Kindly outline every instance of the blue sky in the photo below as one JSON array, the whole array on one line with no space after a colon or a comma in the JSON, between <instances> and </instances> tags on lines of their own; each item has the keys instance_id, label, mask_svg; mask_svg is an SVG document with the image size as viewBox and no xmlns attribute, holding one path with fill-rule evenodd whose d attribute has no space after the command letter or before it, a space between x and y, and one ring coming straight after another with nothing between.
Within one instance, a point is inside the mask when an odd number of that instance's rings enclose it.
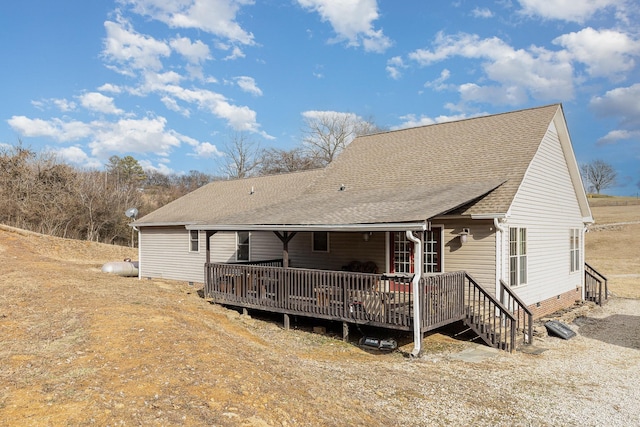
<instances>
[{"instance_id":1,"label":"blue sky","mask_svg":"<svg viewBox=\"0 0 640 427\"><path fill-rule=\"evenodd\" d=\"M359 116L389 130L562 102L579 164L602 158L618 171L619 185L606 193L635 196L640 190L640 8L637 0L542 0L456 1L452 2L371 0L125 0L106 1L68 0L24 0L0 2L0 144L15 145L19 140L33 149L54 151L65 161L81 167L101 168L111 155L133 155L145 168L173 174L196 170L219 175L224 148L238 130L262 148L288 149L301 145L304 118L327 111Z\"/></svg>"}]
</instances>

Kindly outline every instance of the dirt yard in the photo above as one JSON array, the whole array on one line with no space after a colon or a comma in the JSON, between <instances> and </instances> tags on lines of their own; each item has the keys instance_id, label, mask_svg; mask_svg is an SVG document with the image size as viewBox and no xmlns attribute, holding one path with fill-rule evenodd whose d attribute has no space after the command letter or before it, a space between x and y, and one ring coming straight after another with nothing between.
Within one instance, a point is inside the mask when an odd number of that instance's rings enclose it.
<instances>
[{"instance_id":1,"label":"dirt yard","mask_svg":"<svg viewBox=\"0 0 640 427\"><path fill-rule=\"evenodd\" d=\"M0 228L0 426L378 426L472 425L477 426L625 426L640 425L640 245L635 241L640 225L630 223L587 233L587 261L610 278L612 298L603 308L586 305L561 316L579 335L568 341L546 336L536 337L533 352L509 354L438 333L425 337L423 356L415 360L406 356L412 345L401 336L397 337L404 346L394 353L375 354L330 336L309 333L310 324L294 323L299 329L283 331L279 319L256 319L206 302L198 296L197 289L185 283L117 277L99 271L104 262L137 257L136 250L54 238ZM625 214L633 221L640 221L640 205ZM607 210L607 222L624 222ZM482 356L473 362L463 356L475 352Z\"/></svg>"}]
</instances>

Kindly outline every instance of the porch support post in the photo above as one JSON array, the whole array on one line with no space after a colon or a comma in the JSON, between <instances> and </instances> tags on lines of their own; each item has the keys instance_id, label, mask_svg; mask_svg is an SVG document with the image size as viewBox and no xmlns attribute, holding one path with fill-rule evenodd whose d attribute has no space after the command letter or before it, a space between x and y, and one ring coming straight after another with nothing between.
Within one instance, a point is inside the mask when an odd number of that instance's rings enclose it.
<instances>
[{"instance_id":1,"label":"porch support post","mask_svg":"<svg viewBox=\"0 0 640 427\"><path fill-rule=\"evenodd\" d=\"M205 284L205 290L210 289L208 288L209 282L209 270L208 266L211 261L211 246L210 239L217 231L207 230L205 232L206 254L206 258L205 277L204 276Z\"/></svg>"},{"instance_id":2,"label":"porch support post","mask_svg":"<svg viewBox=\"0 0 640 427\"><path fill-rule=\"evenodd\" d=\"M411 353L411 357L418 357L421 351L422 335L422 325L421 302L422 304L421 291L422 263L422 238L414 236L413 231L407 230L406 233L407 238L414 243L414 276L412 281L413 315L414 348Z\"/></svg>"},{"instance_id":3,"label":"porch support post","mask_svg":"<svg viewBox=\"0 0 640 427\"><path fill-rule=\"evenodd\" d=\"M289 261L288 244L291 239L298 233L294 232L290 233L288 231L284 231L282 234L277 231L273 231L276 236L280 239L283 244L283 267L288 269L289 265Z\"/></svg>"},{"instance_id":4,"label":"porch support post","mask_svg":"<svg viewBox=\"0 0 640 427\"><path fill-rule=\"evenodd\" d=\"M349 326L347 322L343 322L343 336L342 340L345 342L348 342L349 338Z\"/></svg>"},{"instance_id":5,"label":"porch support post","mask_svg":"<svg viewBox=\"0 0 640 427\"><path fill-rule=\"evenodd\" d=\"M289 315L285 313L284 316L284 328L285 330L289 330L290 328L290 317Z\"/></svg>"}]
</instances>

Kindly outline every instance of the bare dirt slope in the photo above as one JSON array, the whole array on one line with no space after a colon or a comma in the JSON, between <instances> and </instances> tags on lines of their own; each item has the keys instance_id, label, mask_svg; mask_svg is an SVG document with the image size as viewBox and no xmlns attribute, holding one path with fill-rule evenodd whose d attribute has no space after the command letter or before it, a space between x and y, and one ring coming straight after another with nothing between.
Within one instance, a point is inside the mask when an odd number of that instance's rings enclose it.
<instances>
[{"instance_id":1,"label":"bare dirt slope","mask_svg":"<svg viewBox=\"0 0 640 427\"><path fill-rule=\"evenodd\" d=\"M557 426L632 425L640 420L640 287L637 279L626 288L631 298L614 297L604 308L584 306L572 327L580 334L569 342L550 337L537 337L535 347L546 351L536 354L479 351L483 356L477 363L459 359L460 354L487 349L479 345L435 333L425 339L423 357L410 360L403 351L375 355L333 338L297 330L283 331L277 322L264 322L206 302L188 284L156 280L139 280L100 273L102 263L137 256L131 249L54 238L0 228L0 426L169 425L200 426L363 426L496 425ZM625 271L640 273L640 266L623 266ZM601 230L599 245L611 244ZM563 319L571 323L577 313L566 313ZM604 255L595 262L608 266Z\"/></svg>"}]
</instances>

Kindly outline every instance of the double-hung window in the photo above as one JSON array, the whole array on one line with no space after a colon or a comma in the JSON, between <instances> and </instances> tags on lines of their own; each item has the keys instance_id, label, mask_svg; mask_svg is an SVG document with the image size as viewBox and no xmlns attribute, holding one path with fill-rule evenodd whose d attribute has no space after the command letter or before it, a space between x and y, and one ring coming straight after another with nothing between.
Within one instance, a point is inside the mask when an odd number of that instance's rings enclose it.
<instances>
[{"instance_id":1,"label":"double-hung window","mask_svg":"<svg viewBox=\"0 0 640 427\"><path fill-rule=\"evenodd\" d=\"M192 252L199 252L199 231L197 230L190 230L189 233L189 251Z\"/></svg>"},{"instance_id":2,"label":"double-hung window","mask_svg":"<svg viewBox=\"0 0 640 427\"><path fill-rule=\"evenodd\" d=\"M249 261L250 253L250 232L237 232L237 240L236 261Z\"/></svg>"},{"instance_id":3,"label":"double-hung window","mask_svg":"<svg viewBox=\"0 0 640 427\"><path fill-rule=\"evenodd\" d=\"M510 286L519 286L527 283L527 235L526 228L512 228L509 229L509 282Z\"/></svg>"},{"instance_id":4,"label":"double-hung window","mask_svg":"<svg viewBox=\"0 0 640 427\"><path fill-rule=\"evenodd\" d=\"M580 270L580 249L581 245L580 238L580 229L576 228L570 230L570 237L569 241L570 249L570 272L572 273Z\"/></svg>"}]
</instances>

